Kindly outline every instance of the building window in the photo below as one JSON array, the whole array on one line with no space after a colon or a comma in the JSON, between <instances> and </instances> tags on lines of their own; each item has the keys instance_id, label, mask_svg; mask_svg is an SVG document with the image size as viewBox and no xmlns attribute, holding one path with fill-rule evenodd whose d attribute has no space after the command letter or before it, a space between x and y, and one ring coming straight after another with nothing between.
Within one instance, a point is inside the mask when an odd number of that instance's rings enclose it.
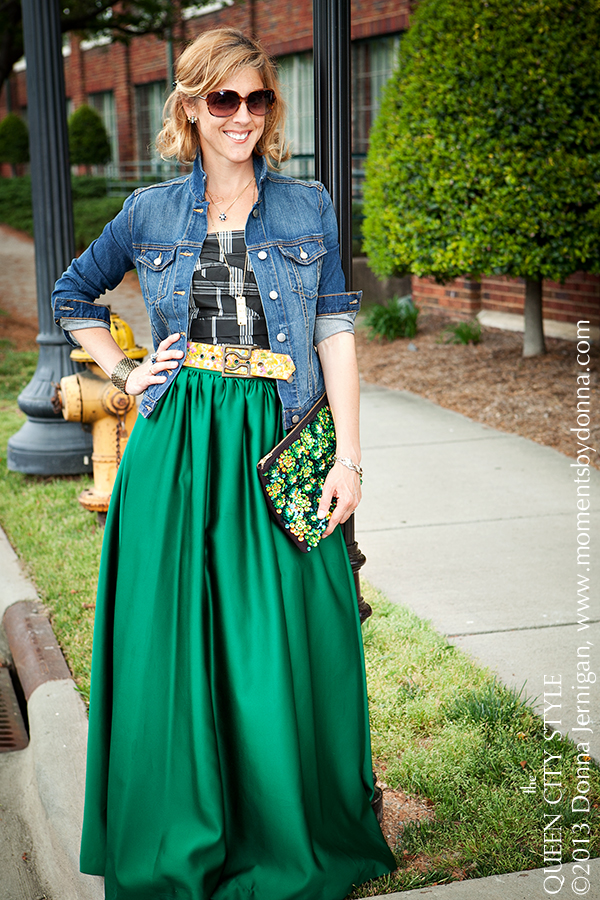
<instances>
[{"instance_id":1,"label":"building window","mask_svg":"<svg viewBox=\"0 0 600 900\"><path fill-rule=\"evenodd\" d=\"M162 114L167 95L166 81L159 81L135 86L135 101L137 132L137 152L139 160L149 160L156 163L157 169L161 161L154 145L155 138L162 127Z\"/></svg>"},{"instance_id":2,"label":"building window","mask_svg":"<svg viewBox=\"0 0 600 900\"><path fill-rule=\"evenodd\" d=\"M357 155L367 154L369 134L380 107L382 88L391 76L397 59L400 40L399 34L354 43L352 49L353 108L352 112L353 134L353 153Z\"/></svg>"},{"instance_id":3,"label":"building window","mask_svg":"<svg viewBox=\"0 0 600 900\"><path fill-rule=\"evenodd\" d=\"M233 5L234 0L215 0L215 2L206 2L201 5L194 5L181 10L181 16L184 21L192 18L196 18L215 12L219 11L225 7Z\"/></svg>"},{"instance_id":4,"label":"building window","mask_svg":"<svg viewBox=\"0 0 600 900\"><path fill-rule=\"evenodd\" d=\"M119 163L118 131L116 117L116 113L114 93L111 91L88 94L88 103L100 116L108 135L111 147L111 162L115 164Z\"/></svg>"},{"instance_id":5,"label":"building window","mask_svg":"<svg viewBox=\"0 0 600 900\"><path fill-rule=\"evenodd\" d=\"M352 46L352 119L353 195L358 199L362 192L362 181L364 177L364 158L368 149L369 133L379 110L382 89L392 73L397 58L400 40L400 35L392 35L370 40L355 42ZM314 85L313 54L309 52L280 58L278 64L284 98L287 104L287 114L286 136L292 150L293 158L285 167L285 173L302 178L314 178Z\"/></svg>"},{"instance_id":6,"label":"building window","mask_svg":"<svg viewBox=\"0 0 600 900\"><path fill-rule=\"evenodd\" d=\"M286 135L293 157L284 167L285 174L301 178L314 178L314 88L313 57L312 52L284 57L278 60L279 72L283 96L287 106Z\"/></svg>"}]
</instances>

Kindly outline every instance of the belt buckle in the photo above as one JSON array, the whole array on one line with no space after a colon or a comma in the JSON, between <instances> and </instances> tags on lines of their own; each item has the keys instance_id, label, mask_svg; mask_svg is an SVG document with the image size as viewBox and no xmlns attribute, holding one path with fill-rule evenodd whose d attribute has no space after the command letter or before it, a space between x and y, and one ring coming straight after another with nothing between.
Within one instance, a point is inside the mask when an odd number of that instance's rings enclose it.
<instances>
[{"instance_id":1,"label":"belt buckle","mask_svg":"<svg viewBox=\"0 0 600 900\"><path fill-rule=\"evenodd\" d=\"M251 357L254 346L250 345L224 345L223 350L223 357L221 373L223 377L243 377L247 378L252 377L251 370Z\"/></svg>"}]
</instances>

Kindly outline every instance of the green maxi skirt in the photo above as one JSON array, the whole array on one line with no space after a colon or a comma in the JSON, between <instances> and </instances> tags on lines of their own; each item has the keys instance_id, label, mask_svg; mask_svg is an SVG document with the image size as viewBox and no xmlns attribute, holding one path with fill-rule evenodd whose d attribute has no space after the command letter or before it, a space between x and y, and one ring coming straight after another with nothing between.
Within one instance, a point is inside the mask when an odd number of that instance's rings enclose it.
<instances>
[{"instance_id":1,"label":"green maxi skirt","mask_svg":"<svg viewBox=\"0 0 600 900\"><path fill-rule=\"evenodd\" d=\"M139 418L124 454L113 493L104 538L94 634L86 794L81 856L82 872L105 875L106 900L342 900L353 886L395 868L370 804L373 788L364 664L353 582L340 528L308 554L300 553L270 520L256 472L256 462L282 437L281 410L275 381L226 377L184 367L149 419Z\"/></svg>"}]
</instances>

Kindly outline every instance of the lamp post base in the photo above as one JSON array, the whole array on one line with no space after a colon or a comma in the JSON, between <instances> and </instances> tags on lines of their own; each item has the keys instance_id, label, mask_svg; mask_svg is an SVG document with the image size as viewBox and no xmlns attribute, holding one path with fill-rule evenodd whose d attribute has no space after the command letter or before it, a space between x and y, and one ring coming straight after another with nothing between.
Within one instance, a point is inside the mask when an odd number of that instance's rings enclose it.
<instances>
[{"instance_id":1,"label":"lamp post base","mask_svg":"<svg viewBox=\"0 0 600 900\"><path fill-rule=\"evenodd\" d=\"M92 472L92 442L91 435L83 430L81 424L68 422L61 418L53 422L45 418L29 417L20 430L8 440L7 466L9 470L34 475L74 475Z\"/></svg>"}]
</instances>

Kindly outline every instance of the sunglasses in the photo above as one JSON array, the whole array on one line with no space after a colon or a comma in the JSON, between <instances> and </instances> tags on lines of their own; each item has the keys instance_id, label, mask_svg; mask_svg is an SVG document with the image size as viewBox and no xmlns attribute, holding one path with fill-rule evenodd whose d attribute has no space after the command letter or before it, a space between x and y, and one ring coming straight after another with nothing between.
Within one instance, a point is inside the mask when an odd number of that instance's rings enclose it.
<instances>
[{"instance_id":1,"label":"sunglasses","mask_svg":"<svg viewBox=\"0 0 600 900\"><path fill-rule=\"evenodd\" d=\"M259 89L242 98L236 91L230 90L213 91L205 95L199 95L199 99L206 100L209 113L216 117L228 117L234 114L244 101L249 112L253 115L263 116L273 109L275 98L274 92L269 89Z\"/></svg>"}]
</instances>

